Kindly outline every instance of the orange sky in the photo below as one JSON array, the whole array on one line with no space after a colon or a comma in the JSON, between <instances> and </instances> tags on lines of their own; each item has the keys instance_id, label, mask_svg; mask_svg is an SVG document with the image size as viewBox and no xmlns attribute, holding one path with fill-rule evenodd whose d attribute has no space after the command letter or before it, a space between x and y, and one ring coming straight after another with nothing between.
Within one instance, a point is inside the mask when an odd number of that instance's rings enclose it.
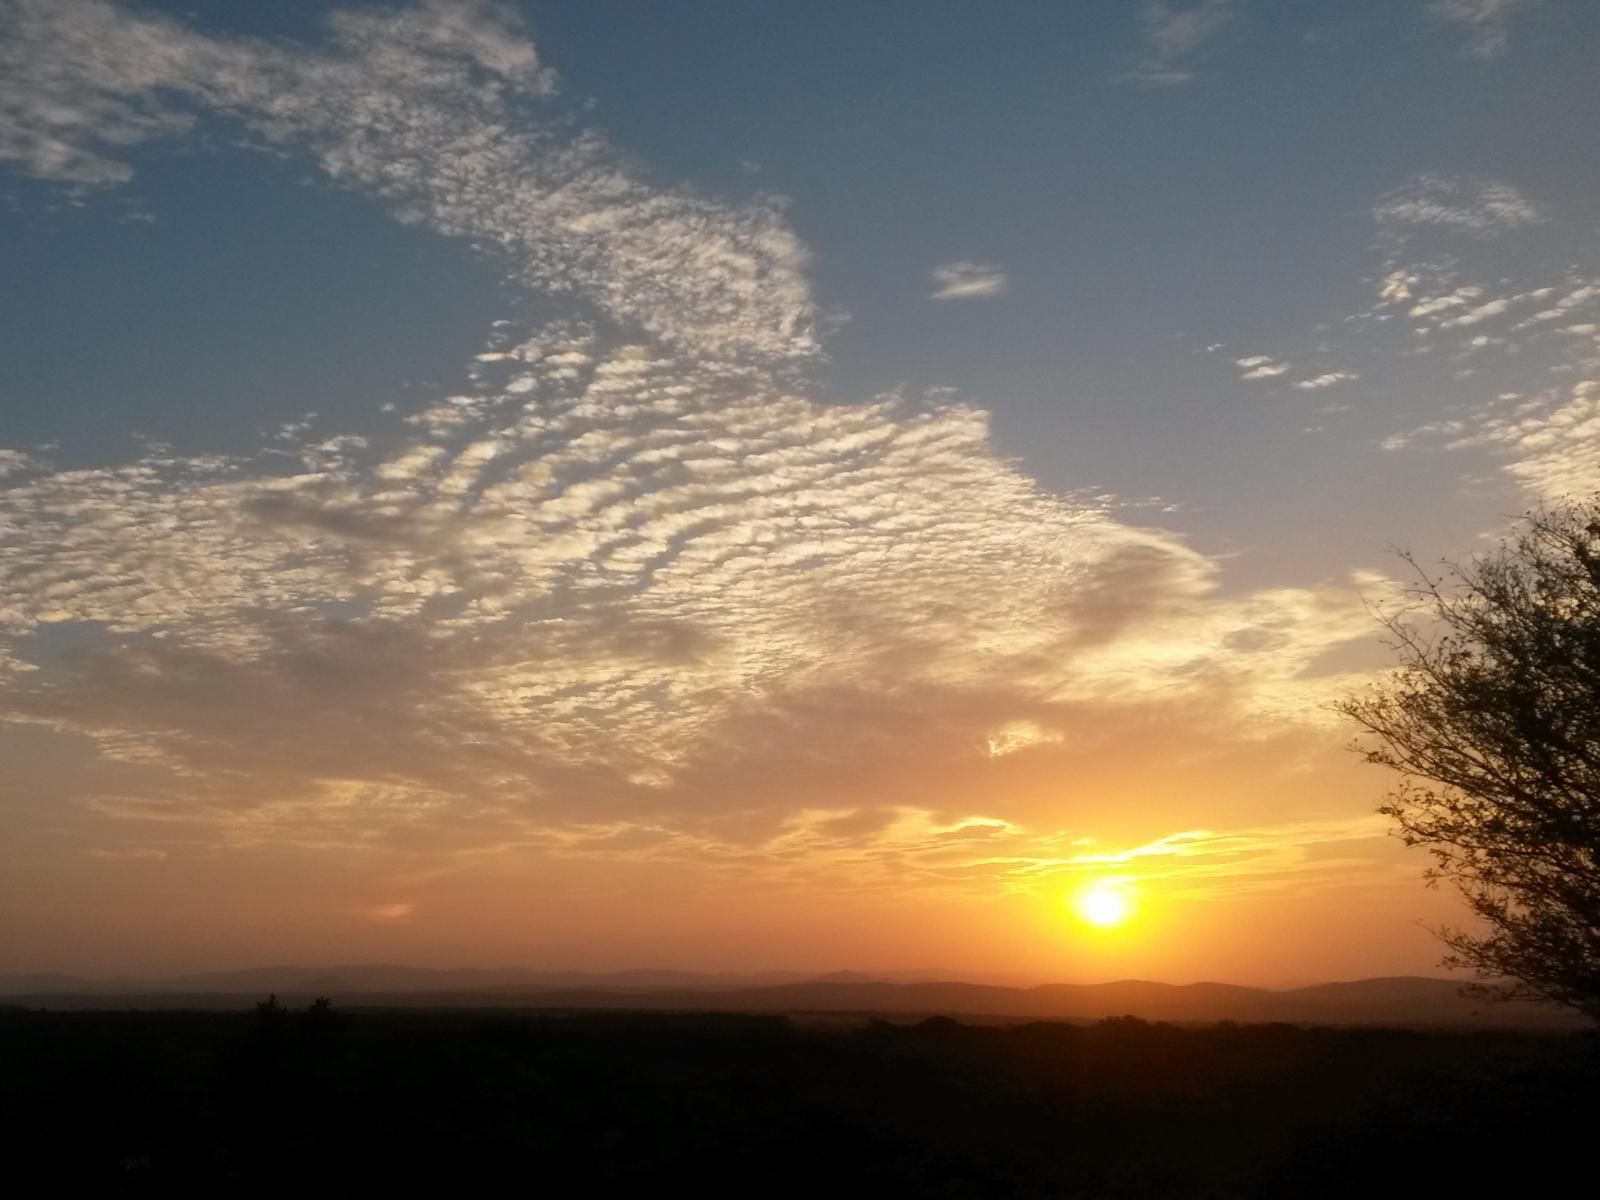
<instances>
[{"instance_id":1,"label":"orange sky","mask_svg":"<svg viewBox=\"0 0 1600 1200\"><path fill-rule=\"evenodd\" d=\"M1422 890L1418 863L1353 798L1374 802L1382 778L1317 734L1223 747L1193 739L1182 773L1128 763L1120 746L1104 764L1060 744L1000 758L890 766L897 786L860 769L869 802L852 808L750 809L690 818L667 813L553 830L501 818L495 830L420 826L361 830L342 823L250 829L250 822L113 822L85 814L76 827L27 815L4 830L12 864L0 885L13 963L87 973L154 973L250 964L397 961L420 965L533 964L600 970L650 964L711 970L940 968L982 976L1085 981L1129 977L1278 984L1376 974L1433 972L1439 948L1418 922L1454 919L1451 897ZM1086 885L1112 880L1134 900L1130 921L1106 930L1085 924L1069 903ZM1291 796L1296 819L1272 823Z\"/></svg>"}]
</instances>

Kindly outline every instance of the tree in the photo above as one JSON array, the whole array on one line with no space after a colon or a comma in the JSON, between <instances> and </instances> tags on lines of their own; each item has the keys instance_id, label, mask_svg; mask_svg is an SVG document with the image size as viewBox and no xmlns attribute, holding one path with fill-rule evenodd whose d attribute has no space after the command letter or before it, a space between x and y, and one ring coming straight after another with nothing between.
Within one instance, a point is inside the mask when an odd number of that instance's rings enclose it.
<instances>
[{"instance_id":1,"label":"tree","mask_svg":"<svg viewBox=\"0 0 1600 1200\"><path fill-rule=\"evenodd\" d=\"M1565 503L1535 511L1495 550L1434 579L1421 570L1408 607L1381 617L1400 662L1391 676L1338 706L1376 740L1358 746L1368 760L1397 770L1405 777L1382 808L1406 843L1432 852L1429 882L1448 881L1458 888L1485 931L1438 930L1450 952L1445 964L1473 969L1483 981L1475 990L1504 999L1543 999L1574 1007L1600 1023L1600 501Z\"/></svg>"}]
</instances>

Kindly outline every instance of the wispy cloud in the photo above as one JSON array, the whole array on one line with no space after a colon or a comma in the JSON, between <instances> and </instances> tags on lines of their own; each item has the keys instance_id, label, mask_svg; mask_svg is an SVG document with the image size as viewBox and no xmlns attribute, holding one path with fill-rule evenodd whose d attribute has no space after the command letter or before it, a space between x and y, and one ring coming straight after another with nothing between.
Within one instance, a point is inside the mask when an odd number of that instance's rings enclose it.
<instances>
[{"instance_id":1,"label":"wispy cloud","mask_svg":"<svg viewBox=\"0 0 1600 1200\"><path fill-rule=\"evenodd\" d=\"M991 298L1004 294L1008 286L1008 277L1005 271L995 264L963 260L943 264L933 269L931 276L936 286L929 298L937 300Z\"/></svg>"},{"instance_id":2,"label":"wispy cloud","mask_svg":"<svg viewBox=\"0 0 1600 1200\"><path fill-rule=\"evenodd\" d=\"M1310 378L1294 382L1292 386L1299 390L1306 391L1319 390L1345 382L1353 381L1359 378L1359 373L1344 371L1332 371Z\"/></svg>"},{"instance_id":3,"label":"wispy cloud","mask_svg":"<svg viewBox=\"0 0 1600 1200\"><path fill-rule=\"evenodd\" d=\"M1497 472L1514 483L1528 501L1600 491L1600 270L1578 263L1541 274L1505 257L1494 240L1548 220L1545 212L1509 183L1423 175L1384 195L1373 208L1383 258L1375 274L1377 296L1371 308L1344 316L1337 337L1322 332L1316 354L1359 355L1376 394L1390 389L1382 373L1404 371L1406 391L1426 391L1429 363L1434 369L1433 390L1447 398L1434 413L1376 439L1382 451L1462 452L1464 478L1479 488ZM1353 371L1332 371L1293 383L1301 391L1315 391L1357 377ZM1247 372L1282 364L1260 355L1236 361Z\"/></svg>"},{"instance_id":4,"label":"wispy cloud","mask_svg":"<svg viewBox=\"0 0 1600 1200\"><path fill-rule=\"evenodd\" d=\"M1152 3L1145 6L1144 17L1148 47L1146 55L1123 76L1126 80L1146 87L1167 87L1185 85L1195 77L1185 62L1234 18L1233 0L1201 0L1185 7L1177 7L1164 3Z\"/></svg>"},{"instance_id":5,"label":"wispy cloud","mask_svg":"<svg viewBox=\"0 0 1600 1200\"><path fill-rule=\"evenodd\" d=\"M1431 14L1464 30L1468 37L1466 49L1469 54L1480 59L1492 59L1503 53L1508 48L1510 23L1517 12L1527 7L1526 0L1429 0L1428 7Z\"/></svg>"},{"instance_id":6,"label":"wispy cloud","mask_svg":"<svg viewBox=\"0 0 1600 1200\"><path fill-rule=\"evenodd\" d=\"M110 848L94 847L84 849L82 853L89 857L117 862L128 861L162 861L168 858L167 851L153 847L131 846Z\"/></svg>"},{"instance_id":7,"label":"wispy cloud","mask_svg":"<svg viewBox=\"0 0 1600 1200\"><path fill-rule=\"evenodd\" d=\"M1422 226L1438 226L1486 237L1494 236L1544 221L1544 215L1538 206L1509 184L1493 181L1470 180L1425 174L1386 194L1373 209L1374 219L1382 226L1397 229Z\"/></svg>"},{"instance_id":8,"label":"wispy cloud","mask_svg":"<svg viewBox=\"0 0 1600 1200\"><path fill-rule=\"evenodd\" d=\"M417 906L411 900L377 904L366 910L363 915L376 922L389 923L407 920L415 914Z\"/></svg>"},{"instance_id":9,"label":"wispy cloud","mask_svg":"<svg viewBox=\"0 0 1600 1200\"><path fill-rule=\"evenodd\" d=\"M839 811L816 807L796 812L752 841L736 842L715 827L647 838L643 826L618 825L573 828L558 835L551 855L668 863L721 863L734 873L758 874L764 884L866 891L917 889L918 893L989 899L1000 893L1054 899L1090 880L1112 879L1166 898L1205 899L1260 893L1299 894L1371 879L1389 872L1384 819L1370 816L1223 829L1187 829L1131 844L1109 846L1078 830L977 814L942 814L911 804Z\"/></svg>"},{"instance_id":10,"label":"wispy cloud","mask_svg":"<svg viewBox=\"0 0 1600 1200\"><path fill-rule=\"evenodd\" d=\"M1383 449L1487 450L1500 458L1502 469L1534 499L1588 494L1600 489L1600 335L1600 279L1574 271L1559 280L1519 286L1506 279L1483 275L1484 282L1463 282L1468 261L1453 258L1445 265L1417 262L1391 271L1380 287L1380 312L1402 318L1416 350L1441 344L1451 349L1450 365L1497 355L1514 356L1524 376L1566 376L1571 382L1524 391L1501 391L1475 404L1459 406L1455 414L1394 433L1380 442Z\"/></svg>"},{"instance_id":11,"label":"wispy cloud","mask_svg":"<svg viewBox=\"0 0 1600 1200\"><path fill-rule=\"evenodd\" d=\"M1241 371L1241 380L1254 381L1279 377L1287 373L1292 367L1288 362L1277 360L1265 355L1252 355L1235 360L1235 364Z\"/></svg>"}]
</instances>

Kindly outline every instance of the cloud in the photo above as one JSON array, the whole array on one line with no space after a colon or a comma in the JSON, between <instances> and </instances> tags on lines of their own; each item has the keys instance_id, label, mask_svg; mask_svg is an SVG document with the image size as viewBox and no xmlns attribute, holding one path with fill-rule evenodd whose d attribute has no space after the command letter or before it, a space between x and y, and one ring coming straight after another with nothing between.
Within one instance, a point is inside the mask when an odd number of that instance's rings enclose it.
<instances>
[{"instance_id":1,"label":"cloud","mask_svg":"<svg viewBox=\"0 0 1600 1200\"><path fill-rule=\"evenodd\" d=\"M761 834L755 844L731 842L712 827L692 834L650 839L620 852L613 848L630 826L573 830L553 852L556 857L579 855L653 862L721 863L737 874L759 874L762 883L802 890L824 885L835 891L884 892L915 888L919 895L992 900L997 894L1055 898L1084 881L1116 879L1169 898L1204 899L1264 893L1302 894L1386 873L1384 820L1375 815L1217 829L1187 829L1132 843L1106 845L1078 829L1009 820L970 812L943 814L910 804L844 813L824 808L803 809Z\"/></svg>"},{"instance_id":2,"label":"cloud","mask_svg":"<svg viewBox=\"0 0 1600 1200\"><path fill-rule=\"evenodd\" d=\"M110 861L163 861L169 857L167 851L152 847L133 846L129 847L103 848L97 847L85 848L82 852L85 856Z\"/></svg>"},{"instance_id":3,"label":"cloud","mask_svg":"<svg viewBox=\"0 0 1600 1200\"><path fill-rule=\"evenodd\" d=\"M1417 300L1406 314L1413 319L1432 317L1442 312L1466 306L1479 299L1484 293L1482 287L1464 286L1443 294L1436 294ZM1412 286L1419 286L1424 281L1420 275L1414 273L1410 276ZM1408 289L1402 298L1411 300L1412 294Z\"/></svg>"},{"instance_id":4,"label":"cloud","mask_svg":"<svg viewBox=\"0 0 1600 1200\"><path fill-rule=\"evenodd\" d=\"M1152 3L1145 6L1144 14L1148 51L1145 57L1124 75L1124 79L1148 87L1180 86L1193 80L1193 71L1182 64L1234 18L1233 0L1202 0L1186 7L1176 8L1165 3Z\"/></svg>"},{"instance_id":5,"label":"cloud","mask_svg":"<svg viewBox=\"0 0 1600 1200\"><path fill-rule=\"evenodd\" d=\"M1594 382L1600 379L1600 275L1593 263L1540 260L1536 247L1496 240L1547 220L1546 213L1509 183L1420 175L1382 196L1373 206L1379 257L1369 278L1376 294L1370 306L1318 327L1312 350L1319 358L1361 363L1361 371L1334 370L1294 381L1292 387L1309 393L1364 377L1373 396L1404 397L1407 424L1374 438L1375 450L1462 454L1462 484L1479 491L1498 473L1529 501L1600 491L1600 424L1596 424ZM1256 353L1234 360L1244 379L1275 379L1292 369L1289 360ZM1347 405L1318 410L1330 416L1349 410Z\"/></svg>"},{"instance_id":6,"label":"cloud","mask_svg":"<svg viewBox=\"0 0 1600 1200\"><path fill-rule=\"evenodd\" d=\"M1253 355L1235 360L1235 364L1242 370L1241 379L1247 381L1260 380L1282 376L1291 369L1291 364L1263 355Z\"/></svg>"},{"instance_id":7,"label":"cloud","mask_svg":"<svg viewBox=\"0 0 1600 1200\"><path fill-rule=\"evenodd\" d=\"M1509 184L1492 181L1476 181L1424 174L1385 195L1372 212L1380 226L1397 230L1408 227L1437 226L1486 237L1493 237L1520 228L1542 222L1545 218L1540 208Z\"/></svg>"},{"instance_id":8,"label":"cloud","mask_svg":"<svg viewBox=\"0 0 1600 1200\"><path fill-rule=\"evenodd\" d=\"M1438 350L1449 393L1457 395L1476 377L1491 379L1487 397L1453 401L1446 414L1385 436L1378 444L1386 451L1431 450L1486 453L1531 501L1560 496L1581 496L1600 489L1600 470L1595 449L1600 433L1594 414L1594 381L1600 374L1600 276L1573 265L1556 276L1506 277L1506 266L1482 243L1495 234L1543 219L1543 214L1506 184L1441 187L1434 177L1424 177L1379 203L1379 220L1433 226L1457 239L1433 259L1415 259L1406 238L1390 242L1376 308L1348 320L1374 333L1389 321L1407 338L1397 357L1412 359ZM1536 386L1506 390L1503 370ZM1538 386L1552 375L1571 380L1556 386Z\"/></svg>"},{"instance_id":9,"label":"cloud","mask_svg":"<svg viewBox=\"0 0 1600 1200\"><path fill-rule=\"evenodd\" d=\"M162 18L133 14L94 0L15 0L0 11L0 155L38 176L63 182L116 184L133 173L123 156L135 143L189 128L194 110L240 121L269 146L306 148L335 182L380 197L404 220L426 223L444 235L466 239L506 265L522 283L592 306L596 315L661 339L683 352L719 359L804 359L816 353L816 312L805 276L806 252L774 204L729 205L651 183L599 134L533 115L526 105L548 98L555 87L514 11L470 0L436 0L396 13L357 10L332 14L332 47L315 51L275 42L205 37Z\"/></svg>"},{"instance_id":10,"label":"cloud","mask_svg":"<svg viewBox=\"0 0 1600 1200\"><path fill-rule=\"evenodd\" d=\"M601 137L540 116L554 84L514 17L493 5L440 3L336 15L327 47L206 37L173 23L90 3L13 5L4 18L33 48L3 98L18 169L47 174L57 162L124 162L126 114L157 102L239 123L409 221L488 248L512 283L560 298L567 317L525 328L497 321L454 389L338 437L292 422L241 455L181 456L155 446L131 463L61 471L12 452L0 496L0 720L40 735L89 740L109 780L77 798L97 819L191 834L198 844L335 846L355 852L418 843L470 855L512 845L540 855L678 855L713 872L812 868L785 857L815 840L888 836L883 810L925 825L930 864L896 867L933 883L941 847L1003 838L1073 765L1154 760L1184 750L1326 735L1324 700L1348 681L1326 667L1330 652L1369 636L1372 575L1229 595L1218 562L1171 533L1122 521L1108 502L1048 494L992 445L986 412L941 393L827 403L795 368L816 356L805 251L775 206L738 206L654 184ZM954 296L993 295L1004 275L967 262L939 281ZM995 770L1034 780L976 810L971 797L995 792ZM1289 366L1258 355L1240 368L1282 375ZM51 129L66 158L36 151Z\"/></svg>"},{"instance_id":11,"label":"cloud","mask_svg":"<svg viewBox=\"0 0 1600 1200\"><path fill-rule=\"evenodd\" d=\"M193 127L194 116L167 104L160 91L183 84L191 43L177 26L157 18L134 21L107 3L54 3L50 0L8 0L0 9L0 161L16 162L35 177L73 184L97 186L126 182L133 171L117 154L147 140L178 135Z\"/></svg>"},{"instance_id":12,"label":"cloud","mask_svg":"<svg viewBox=\"0 0 1600 1200\"><path fill-rule=\"evenodd\" d=\"M20 473L31 468L35 463L32 457L25 453L10 449L0 448L0 480L8 476Z\"/></svg>"},{"instance_id":13,"label":"cloud","mask_svg":"<svg viewBox=\"0 0 1600 1200\"><path fill-rule=\"evenodd\" d=\"M1162 88L1183 86L1193 81L1196 74L1190 69L1164 66L1159 63L1147 60L1126 71L1122 77L1125 81L1149 88Z\"/></svg>"},{"instance_id":14,"label":"cloud","mask_svg":"<svg viewBox=\"0 0 1600 1200\"><path fill-rule=\"evenodd\" d=\"M124 821L189 824L227 842L362 847L424 828L447 844L540 837L574 822L650 820L670 833L728 811L780 814L857 790L955 804L982 764L1072 753L1087 730L1144 727L1141 710L1176 707L1226 740L1259 719L1275 730L1325 721L1320 702L1343 682L1318 670L1328 648L1369 636L1368 579L1224 598L1217 564L1168 534L1121 523L1099 506L1049 497L992 449L983 412L942 398L834 406L635 345L556 326L522 337L500 328L472 387L354 443L298 434L287 471L268 458L188 459L154 455L123 467L34 473L0 490L0 628L23 671L0 698L0 718L87 738L137 777L93 810ZM71 655L51 651L54 629L79 630Z\"/></svg>"},{"instance_id":15,"label":"cloud","mask_svg":"<svg viewBox=\"0 0 1600 1200\"><path fill-rule=\"evenodd\" d=\"M1034 721L1024 719L1005 722L990 732L986 739L986 751L992 758L1020 752L1036 746L1057 743L1063 740L1061 732L1045 729Z\"/></svg>"},{"instance_id":16,"label":"cloud","mask_svg":"<svg viewBox=\"0 0 1600 1200\"><path fill-rule=\"evenodd\" d=\"M127 467L37 475L0 492L0 528L6 531L0 614L23 659L54 626L95 627L102 637L6 700L11 717L92 736L113 756L167 766L243 797L268 784L311 795L368 779L363 809L427 815L447 795L472 794L486 772L527 798L553 794L574 771L624 803L641 771L665 779L737 744L802 754L852 695L919 693L935 707L971 695L972 711L946 717L970 753L1054 736L1040 712L1061 704L1178 697L1223 683L1284 712L1325 642L1367 632L1357 588L1323 611L1308 591L1235 604L1218 599L1217 566L1168 535L1118 523L1100 509L1046 497L989 447L985 414L947 401L888 400L841 408L691 368L680 360L543 333L511 346L504 376L477 385L473 417L426 430L422 457L403 420L384 448L305 442L303 469L273 476L251 461L148 458ZM841 749L866 728L858 721L820 740Z\"/></svg>"},{"instance_id":17,"label":"cloud","mask_svg":"<svg viewBox=\"0 0 1600 1200\"><path fill-rule=\"evenodd\" d=\"M1148 6L1145 14L1148 34L1154 54L1161 59L1181 58L1191 53L1228 23L1234 17L1232 0L1203 0L1189 7L1176 9L1165 3L1156 3Z\"/></svg>"},{"instance_id":18,"label":"cloud","mask_svg":"<svg viewBox=\"0 0 1600 1200\"><path fill-rule=\"evenodd\" d=\"M1516 301L1516 297L1497 297L1475 306L1462 313L1439 322L1439 329L1449 329L1475 325L1504 314Z\"/></svg>"},{"instance_id":19,"label":"cloud","mask_svg":"<svg viewBox=\"0 0 1600 1200\"><path fill-rule=\"evenodd\" d=\"M1600 281L1568 281L1569 290L1551 305L1533 314L1513 328L1519 332L1543 323L1564 319L1573 313L1586 307L1594 307L1596 301L1600 299ZM1558 289L1553 286L1529 293L1530 297L1542 301L1555 294Z\"/></svg>"},{"instance_id":20,"label":"cloud","mask_svg":"<svg viewBox=\"0 0 1600 1200\"><path fill-rule=\"evenodd\" d=\"M1461 283L1464 268L1459 258L1452 258L1447 265L1414 263L1385 277L1379 288L1379 309L1398 309L1419 337L1476 326L1498 324L1508 334L1537 334L1539 326L1565 319L1593 305L1600 296L1600 287L1574 274L1557 283L1516 289L1504 278L1482 283ZM1516 319L1502 322L1498 319L1509 316Z\"/></svg>"},{"instance_id":21,"label":"cloud","mask_svg":"<svg viewBox=\"0 0 1600 1200\"><path fill-rule=\"evenodd\" d=\"M1008 277L1003 269L993 264L962 260L939 265L930 273L937 287L929 296L934 300L991 298L1004 294L1008 286Z\"/></svg>"},{"instance_id":22,"label":"cloud","mask_svg":"<svg viewBox=\"0 0 1600 1200\"><path fill-rule=\"evenodd\" d=\"M1524 0L1430 0L1428 7L1430 13L1441 20L1455 24L1468 35L1467 51L1471 56L1482 59L1492 59L1503 53L1509 44L1509 26L1514 15L1526 6Z\"/></svg>"},{"instance_id":23,"label":"cloud","mask_svg":"<svg viewBox=\"0 0 1600 1200\"><path fill-rule=\"evenodd\" d=\"M1320 390L1341 383L1355 380L1360 377L1358 373L1343 371L1332 371L1310 378L1294 382L1292 386L1299 390L1305 391Z\"/></svg>"},{"instance_id":24,"label":"cloud","mask_svg":"<svg viewBox=\"0 0 1600 1200\"><path fill-rule=\"evenodd\" d=\"M1315 859L1306 852L1315 847L1336 844L1353 846L1383 838L1388 830L1383 817L1372 816L1286 823L1280 825L1223 831L1203 829L1179 831L1124 849L1089 848L1056 859L1025 864L1028 875L1040 870L1050 876L1084 874L1103 879L1108 868L1125 867L1139 880L1179 885L1168 889L1168 895L1236 895L1259 890L1280 890L1290 879L1310 873L1331 872L1348 879L1348 859Z\"/></svg>"},{"instance_id":25,"label":"cloud","mask_svg":"<svg viewBox=\"0 0 1600 1200\"><path fill-rule=\"evenodd\" d=\"M1481 406L1467 419L1412 431L1401 445L1426 437L1453 450L1487 446L1505 457L1504 469L1534 498L1587 498L1600 491L1600 378L1578 380L1569 386L1547 389L1532 397L1509 395Z\"/></svg>"}]
</instances>

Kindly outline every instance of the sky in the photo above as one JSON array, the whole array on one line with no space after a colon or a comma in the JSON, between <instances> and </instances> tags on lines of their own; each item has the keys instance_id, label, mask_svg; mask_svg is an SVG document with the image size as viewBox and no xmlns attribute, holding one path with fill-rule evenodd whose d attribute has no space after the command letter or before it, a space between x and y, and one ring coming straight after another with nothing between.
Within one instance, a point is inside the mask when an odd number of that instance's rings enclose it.
<instances>
[{"instance_id":1,"label":"sky","mask_svg":"<svg viewBox=\"0 0 1600 1200\"><path fill-rule=\"evenodd\" d=\"M272 963L943 970L1014 979L1292 982L1438 971L1431 926L1463 919L1374 812L1393 780L1361 762L1331 704L1381 677L1375 612L1401 601L1400 547L1431 563L1484 550L1518 511L1600 485L1600 7L1578 0L1026 4L439 1L387 4L0 0L0 972L156 973ZM1079 918L1094 889L1115 891L1132 917L1105 929Z\"/></svg>"}]
</instances>

